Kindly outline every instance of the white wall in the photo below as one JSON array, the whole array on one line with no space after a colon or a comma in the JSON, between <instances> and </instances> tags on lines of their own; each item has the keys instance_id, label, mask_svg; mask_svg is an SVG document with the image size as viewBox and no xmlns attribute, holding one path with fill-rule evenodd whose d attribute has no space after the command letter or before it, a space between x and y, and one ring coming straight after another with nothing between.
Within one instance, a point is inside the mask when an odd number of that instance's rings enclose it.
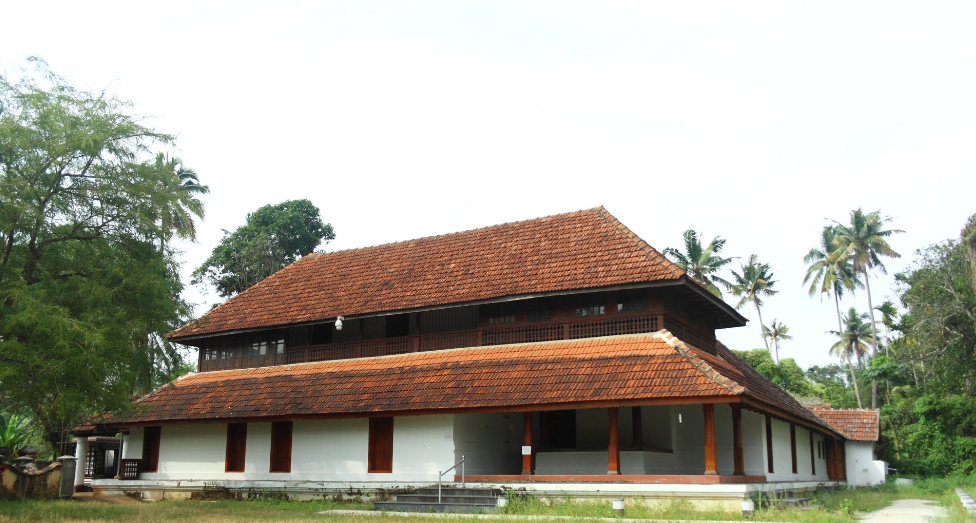
<instances>
[{"instance_id":1,"label":"white wall","mask_svg":"<svg viewBox=\"0 0 976 523\"><path fill-rule=\"evenodd\" d=\"M704 417L702 405L698 404L671 406L672 437L674 456L674 470L676 474L702 474L705 468L704 453Z\"/></svg>"},{"instance_id":2,"label":"white wall","mask_svg":"<svg viewBox=\"0 0 976 523\"><path fill-rule=\"evenodd\" d=\"M455 464L465 455L465 474L496 474L513 475L521 474L522 464L521 448L523 437L523 430L524 417L522 413L476 413L455 415L453 433Z\"/></svg>"},{"instance_id":3,"label":"white wall","mask_svg":"<svg viewBox=\"0 0 976 523\"><path fill-rule=\"evenodd\" d=\"M828 481L825 459L816 458L816 474L811 474L810 447L810 438L808 429L798 426L796 428L796 440L797 474L792 473L792 458L790 434L790 424L776 419L771 419L773 438L774 473L765 473L769 481ZM814 442L820 441L822 437L815 433Z\"/></svg>"},{"instance_id":4,"label":"white wall","mask_svg":"<svg viewBox=\"0 0 976 523\"><path fill-rule=\"evenodd\" d=\"M882 469L874 460L874 442L846 441L845 446L846 472L848 484L854 486L864 486L875 485L884 482L886 469Z\"/></svg>"},{"instance_id":5,"label":"white wall","mask_svg":"<svg viewBox=\"0 0 976 523\"><path fill-rule=\"evenodd\" d=\"M743 457L744 471L746 475L765 475L767 471L766 464L765 419L763 415L749 410L742 410L742 419Z\"/></svg>"},{"instance_id":6,"label":"white wall","mask_svg":"<svg viewBox=\"0 0 976 523\"><path fill-rule=\"evenodd\" d=\"M226 450L226 424L217 423L162 426L160 441L159 472L141 475L143 479L204 480L298 480L321 481L435 481L439 470L444 470L454 464L453 415L399 417L394 420L393 473L368 473L368 420L363 418L293 422L291 473L270 473L270 423L248 423L245 457L245 473L224 473ZM124 453L127 458L142 458L142 429L133 429L126 439Z\"/></svg>"}]
</instances>

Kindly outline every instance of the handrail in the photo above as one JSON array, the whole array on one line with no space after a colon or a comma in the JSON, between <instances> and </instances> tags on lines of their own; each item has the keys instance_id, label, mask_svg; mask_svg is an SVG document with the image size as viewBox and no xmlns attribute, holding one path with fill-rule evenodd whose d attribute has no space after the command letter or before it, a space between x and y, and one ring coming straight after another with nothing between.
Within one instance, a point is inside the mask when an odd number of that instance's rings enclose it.
<instances>
[{"instance_id":1,"label":"handrail","mask_svg":"<svg viewBox=\"0 0 976 523\"><path fill-rule=\"evenodd\" d=\"M461 487L465 489L465 475L464 468L465 456L462 454L461 460L450 468L444 471L439 471L438 484L438 503L441 503L441 482L443 475L456 469L460 464L461 468L462 483Z\"/></svg>"}]
</instances>

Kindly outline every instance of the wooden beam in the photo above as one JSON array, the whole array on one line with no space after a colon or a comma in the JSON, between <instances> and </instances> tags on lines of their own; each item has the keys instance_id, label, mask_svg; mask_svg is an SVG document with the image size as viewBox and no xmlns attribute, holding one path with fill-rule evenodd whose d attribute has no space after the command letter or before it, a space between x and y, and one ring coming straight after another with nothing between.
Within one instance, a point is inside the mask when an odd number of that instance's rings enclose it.
<instances>
[{"instance_id":1,"label":"wooden beam","mask_svg":"<svg viewBox=\"0 0 976 523\"><path fill-rule=\"evenodd\" d=\"M523 416L524 421L523 434L523 446L532 447L532 412L525 412ZM532 455L535 453L533 448L530 453L527 455L523 453L522 460L522 475L531 475L533 471Z\"/></svg>"},{"instance_id":2,"label":"wooden beam","mask_svg":"<svg viewBox=\"0 0 976 523\"><path fill-rule=\"evenodd\" d=\"M770 416L766 414L765 419L766 447L767 459L767 467L768 473L774 473L773 448L773 442L771 422L772 421Z\"/></svg>"},{"instance_id":3,"label":"wooden beam","mask_svg":"<svg viewBox=\"0 0 976 523\"><path fill-rule=\"evenodd\" d=\"M608 407L609 431L608 460L608 475L620 475L620 457L618 437L618 411L617 407Z\"/></svg>"},{"instance_id":4,"label":"wooden beam","mask_svg":"<svg viewBox=\"0 0 976 523\"><path fill-rule=\"evenodd\" d=\"M642 449L644 445L643 444L642 419L642 408L638 406L631 407L632 429L632 448L637 449Z\"/></svg>"},{"instance_id":5,"label":"wooden beam","mask_svg":"<svg viewBox=\"0 0 976 523\"><path fill-rule=\"evenodd\" d=\"M742 407L737 404L731 404L732 413L733 435L733 456L734 460L733 475L740 476L745 476L744 466L742 432Z\"/></svg>"},{"instance_id":6,"label":"wooden beam","mask_svg":"<svg viewBox=\"0 0 976 523\"><path fill-rule=\"evenodd\" d=\"M717 451L715 435L714 412L714 405L709 403L703 404L705 442L704 444L705 466L704 475L717 475Z\"/></svg>"}]
</instances>

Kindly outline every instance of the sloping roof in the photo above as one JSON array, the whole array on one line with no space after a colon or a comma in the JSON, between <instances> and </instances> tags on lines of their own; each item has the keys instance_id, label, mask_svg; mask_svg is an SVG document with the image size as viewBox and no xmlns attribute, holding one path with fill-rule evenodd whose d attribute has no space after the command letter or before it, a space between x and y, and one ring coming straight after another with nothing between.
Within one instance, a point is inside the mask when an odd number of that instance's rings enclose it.
<instances>
[{"instance_id":1,"label":"sloping roof","mask_svg":"<svg viewBox=\"0 0 976 523\"><path fill-rule=\"evenodd\" d=\"M807 407L848 439L854 441L878 441L880 433L880 409L833 409L828 405L811 405Z\"/></svg>"},{"instance_id":2,"label":"sloping roof","mask_svg":"<svg viewBox=\"0 0 976 523\"><path fill-rule=\"evenodd\" d=\"M364 416L381 414L401 415L482 410L539 410L604 406L613 403L712 401L735 401L753 394L750 387L763 388L764 377L740 372L741 360L727 352L735 361L724 360L682 343L665 330L655 333L459 349L259 368L188 374L138 400L136 412L121 418L103 418L102 425L122 425L170 422ZM774 402L776 409L789 409L782 398L761 392L755 399ZM821 420L801 407L811 424L828 428ZM90 426L75 429L81 433L94 428Z\"/></svg>"},{"instance_id":3,"label":"sloping roof","mask_svg":"<svg viewBox=\"0 0 976 523\"><path fill-rule=\"evenodd\" d=\"M629 230L602 207L444 235L358 249L308 255L170 334L173 341L216 333L329 320L341 315L350 316L480 301L499 298L640 283L687 280L683 271ZM743 324L740 316L724 303L714 300L732 319L723 324Z\"/></svg>"}]
</instances>

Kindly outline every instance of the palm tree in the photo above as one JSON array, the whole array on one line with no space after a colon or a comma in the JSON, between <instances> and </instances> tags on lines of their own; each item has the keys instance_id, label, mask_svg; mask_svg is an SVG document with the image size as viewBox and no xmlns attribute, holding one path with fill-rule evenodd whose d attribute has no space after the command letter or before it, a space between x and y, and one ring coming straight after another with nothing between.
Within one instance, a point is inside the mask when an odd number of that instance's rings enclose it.
<instances>
[{"instance_id":1,"label":"palm tree","mask_svg":"<svg viewBox=\"0 0 976 523\"><path fill-rule=\"evenodd\" d=\"M761 315L762 297L775 295L778 291L772 289L775 282L769 265L758 262L757 254L751 254L745 266L741 266L741 274L733 270L732 274L735 281L730 287L731 292L741 300L734 307L739 310L745 303L752 302L756 308L762 337L766 348L770 351Z\"/></svg>"},{"instance_id":2,"label":"palm tree","mask_svg":"<svg viewBox=\"0 0 976 523\"><path fill-rule=\"evenodd\" d=\"M839 337L839 341L830 347L830 354L838 356L848 365L858 402L858 406L862 409L862 404L857 380L851 360L856 359L859 367L863 367L863 359L868 351L867 343L874 343L870 325L866 322L869 316L865 313L857 314L856 308L851 307L843 321L844 328L840 331L829 331L829 333Z\"/></svg>"},{"instance_id":3,"label":"palm tree","mask_svg":"<svg viewBox=\"0 0 976 523\"><path fill-rule=\"evenodd\" d=\"M702 246L700 234L690 228L683 233L684 243L684 252L671 248L665 248L664 254L670 256L676 264L692 278L700 283L712 293L718 297L722 296L721 292L716 283L720 283L727 288L730 287L730 283L716 274L719 270L730 262L732 258L724 258L719 255L725 244L726 240L716 236L706 247Z\"/></svg>"},{"instance_id":4,"label":"palm tree","mask_svg":"<svg viewBox=\"0 0 976 523\"><path fill-rule=\"evenodd\" d=\"M835 250L834 241L836 234L836 226L827 226L822 229L819 247L812 248L804 258L804 262L810 263L803 281L804 285L810 281L809 293L811 297L818 292L822 295L833 295L835 299L835 307L838 324L838 331L843 330L839 305L839 299L846 290L851 291L864 287L853 268L847 259L839 258L832 260L830 255Z\"/></svg>"},{"instance_id":5,"label":"palm tree","mask_svg":"<svg viewBox=\"0 0 976 523\"><path fill-rule=\"evenodd\" d=\"M789 327L782 323L781 323L774 319L771 323L769 327L764 327L764 331L765 337L772 341L775 351L776 363L779 364L780 340L789 340L793 338L789 333Z\"/></svg>"},{"instance_id":6,"label":"palm tree","mask_svg":"<svg viewBox=\"0 0 976 523\"><path fill-rule=\"evenodd\" d=\"M884 274L886 270L880 258L882 256L896 258L901 256L890 247L886 239L892 235L905 231L895 229L887 230L883 229L885 223L891 221L891 217L881 217L880 210L865 214L860 208L851 212L851 222L849 226L837 222L836 233L834 240L835 249L829 257L831 263L844 259L849 261L855 272L859 272L863 276L867 294L872 334L872 357L877 356L877 333L868 270L877 268ZM872 408L877 408L877 379L872 381Z\"/></svg>"},{"instance_id":7,"label":"palm tree","mask_svg":"<svg viewBox=\"0 0 976 523\"><path fill-rule=\"evenodd\" d=\"M153 167L160 181L166 188L167 201L162 203L160 211L161 223L160 231L161 249L165 253L166 244L174 236L183 239L195 240L196 232L194 218L204 219L204 203L198 199L196 195L209 194L208 186L200 185L198 177L195 171L185 166L180 158L168 156L158 152Z\"/></svg>"},{"instance_id":8,"label":"palm tree","mask_svg":"<svg viewBox=\"0 0 976 523\"><path fill-rule=\"evenodd\" d=\"M898 314L897 308L891 300L886 300L880 305L874 308L882 314L882 323L885 327L885 342L884 344L887 355L891 345L890 333L895 327Z\"/></svg>"}]
</instances>

